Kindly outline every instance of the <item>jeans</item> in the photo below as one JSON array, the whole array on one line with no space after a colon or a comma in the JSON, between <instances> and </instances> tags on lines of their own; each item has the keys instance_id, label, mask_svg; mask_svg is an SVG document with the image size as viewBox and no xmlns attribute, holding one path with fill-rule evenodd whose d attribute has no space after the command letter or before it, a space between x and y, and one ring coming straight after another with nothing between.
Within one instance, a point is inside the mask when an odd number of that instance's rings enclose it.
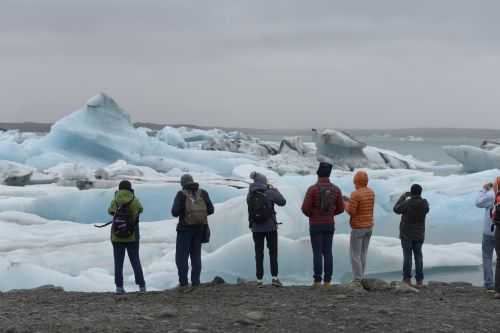
<instances>
[{"instance_id":1,"label":"jeans","mask_svg":"<svg viewBox=\"0 0 500 333\"><path fill-rule=\"evenodd\" d=\"M488 289L494 289L493 268L493 254L495 247L495 235L483 235L482 244L482 257L484 280L484 287Z\"/></svg>"},{"instance_id":2,"label":"jeans","mask_svg":"<svg viewBox=\"0 0 500 333\"><path fill-rule=\"evenodd\" d=\"M314 281L317 282L322 282L323 266L324 263L324 275L323 282L331 282L332 278L333 266L333 261L332 246L334 231L316 231L310 230L310 236L313 253Z\"/></svg>"},{"instance_id":3,"label":"jeans","mask_svg":"<svg viewBox=\"0 0 500 333\"><path fill-rule=\"evenodd\" d=\"M366 260L370 239L372 235L372 228L366 228L362 229L352 229L350 237L350 250L351 262L352 268L353 280L358 281L363 279L366 266Z\"/></svg>"},{"instance_id":4,"label":"jeans","mask_svg":"<svg viewBox=\"0 0 500 333\"><path fill-rule=\"evenodd\" d=\"M125 255L125 251L127 253L134 272L135 279L135 283L141 287L145 287L144 277L139 254L139 242L130 242L124 243L116 242L112 242L113 247L115 275L115 285L119 288L123 288L123 267Z\"/></svg>"},{"instance_id":5,"label":"jeans","mask_svg":"<svg viewBox=\"0 0 500 333\"><path fill-rule=\"evenodd\" d=\"M402 239L401 241L403 252L403 279L411 279L412 275L412 256L415 260L415 277L417 281L423 281L424 277L423 270L423 263L422 246L424 242L423 240L410 240Z\"/></svg>"},{"instance_id":6,"label":"jeans","mask_svg":"<svg viewBox=\"0 0 500 333\"><path fill-rule=\"evenodd\" d=\"M256 272L256 276L258 280L262 280L264 273L264 269L263 265L264 259L264 240L266 240L270 259L271 273L273 277L278 277L278 236L277 231L272 231L270 232L254 232L253 237L255 248Z\"/></svg>"},{"instance_id":7,"label":"jeans","mask_svg":"<svg viewBox=\"0 0 500 333\"><path fill-rule=\"evenodd\" d=\"M191 261L191 282L194 287L200 285L200 278L202 266L201 259L201 250L204 231L202 228L194 228L186 230L180 230L177 232L176 247L176 263L178 270L179 284L182 286L188 286L189 258Z\"/></svg>"},{"instance_id":8,"label":"jeans","mask_svg":"<svg viewBox=\"0 0 500 333\"><path fill-rule=\"evenodd\" d=\"M500 229L499 227L495 227L495 250L497 257L496 263L495 278L495 289L496 293L500 293L500 259L497 258L500 258Z\"/></svg>"}]
</instances>

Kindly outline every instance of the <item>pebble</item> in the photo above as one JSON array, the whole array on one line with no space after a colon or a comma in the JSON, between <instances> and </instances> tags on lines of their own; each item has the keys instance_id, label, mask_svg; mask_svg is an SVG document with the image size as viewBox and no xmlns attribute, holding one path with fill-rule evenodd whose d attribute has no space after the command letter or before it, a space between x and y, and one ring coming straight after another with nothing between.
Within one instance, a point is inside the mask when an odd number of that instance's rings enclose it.
<instances>
[{"instance_id":1,"label":"pebble","mask_svg":"<svg viewBox=\"0 0 500 333\"><path fill-rule=\"evenodd\" d=\"M173 318L178 316L178 312L177 309L173 308L168 308L159 313L157 317L160 318Z\"/></svg>"},{"instance_id":2,"label":"pebble","mask_svg":"<svg viewBox=\"0 0 500 333\"><path fill-rule=\"evenodd\" d=\"M262 312L258 311L252 311L245 314L245 316L249 319L255 321L259 321L264 319L264 314Z\"/></svg>"}]
</instances>

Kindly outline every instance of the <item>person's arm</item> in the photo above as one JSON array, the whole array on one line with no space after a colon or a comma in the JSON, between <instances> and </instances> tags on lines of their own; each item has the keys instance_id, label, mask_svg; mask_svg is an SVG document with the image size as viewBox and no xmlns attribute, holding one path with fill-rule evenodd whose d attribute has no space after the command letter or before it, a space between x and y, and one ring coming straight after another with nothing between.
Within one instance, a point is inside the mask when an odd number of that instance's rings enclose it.
<instances>
[{"instance_id":1,"label":"person's arm","mask_svg":"<svg viewBox=\"0 0 500 333\"><path fill-rule=\"evenodd\" d=\"M407 203L407 195L405 194L403 194L398 200L393 208L394 213L398 214L400 215L405 213L407 209L408 204Z\"/></svg>"},{"instance_id":2,"label":"person's arm","mask_svg":"<svg viewBox=\"0 0 500 333\"><path fill-rule=\"evenodd\" d=\"M486 191L485 189L482 189L479 193L476 199L475 205L479 208L490 208L493 204L495 200L495 196L494 192L490 190Z\"/></svg>"},{"instance_id":3,"label":"person's arm","mask_svg":"<svg viewBox=\"0 0 500 333\"><path fill-rule=\"evenodd\" d=\"M171 213L173 217L177 217L181 216L184 212L184 208L185 202L184 193L181 192L183 191L179 191L176 196L174 200L173 207L172 205Z\"/></svg>"},{"instance_id":4,"label":"person's arm","mask_svg":"<svg viewBox=\"0 0 500 333\"><path fill-rule=\"evenodd\" d=\"M360 200L357 193L355 192L351 194L351 198L350 199L347 203L346 201L345 209L350 216L353 217L357 215L357 211L359 206L359 202Z\"/></svg>"},{"instance_id":5,"label":"person's arm","mask_svg":"<svg viewBox=\"0 0 500 333\"><path fill-rule=\"evenodd\" d=\"M210 215L214 214L214 208L213 203L212 203L208 193L204 190L203 189L202 194L204 199L207 206L207 211L208 215Z\"/></svg>"},{"instance_id":6,"label":"person's arm","mask_svg":"<svg viewBox=\"0 0 500 333\"><path fill-rule=\"evenodd\" d=\"M115 199L113 199L108 209L108 213L111 215L114 215L117 209L117 204Z\"/></svg>"},{"instance_id":7,"label":"person's arm","mask_svg":"<svg viewBox=\"0 0 500 333\"><path fill-rule=\"evenodd\" d=\"M343 198L342 193L340 189L337 189L336 199L334 215L338 215L343 213L345 211L345 207Z\"/></svg>"},{"instance_id":8,"label":"person's arm","mask_svg":"<svg viewBox=\"0 0 500 333\"><path fill-rule=\"evenodd\" d=\"M275 204L282 207L286 205L286 200L282 194L280 193L278 189L274 188L270 188L268 191L271 195L271 199L273 202Z\"/></svg>"},{"instance_id":9,"label":"person's arm","mask_svg":"<svg viewBox=\"0 0 500 333\"><path fill-rule=\"evenodd\" d=\"M428 214L430 210L428 202L425 198L424 200L424 204L425 214Z\"/></svg>"},{"instance_id":10,"label":"person's arm","mask_svg":"<svg viewBox=\"0 0 500 333\"><path fill-rule=\"evenodd\" d=\"M304 215L308 217L310 217L312 213L312 188L309 188L306 194L301 208Z\"/></svg>"}]
</instances>

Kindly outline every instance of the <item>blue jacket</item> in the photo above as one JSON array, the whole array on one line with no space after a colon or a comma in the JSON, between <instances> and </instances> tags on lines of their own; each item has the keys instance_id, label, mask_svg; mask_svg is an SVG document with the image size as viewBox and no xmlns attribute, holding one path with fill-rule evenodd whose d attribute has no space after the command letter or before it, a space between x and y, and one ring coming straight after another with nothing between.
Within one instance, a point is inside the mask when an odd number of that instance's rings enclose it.
<instances>
[{"instance_id":1,"label":"blue jacket","mask_svg":"<svg viewBox=\"0 0 500 333\"><path fill-rule=\"evenodd\" d=\"M258 190L265 191L267 199L271 202L272 205L285 206L286 204L286 199L282 195L277 189L272 187L266 183L258 180L251 184L249 188L249 192L247 196L247 204L251 193ZM277 225L276 214L274 214L269 220L263 223L256 224L249 220L249 225L253 233L254 232L269 232L277 230Z\"/></svg>"},{"instance_id":2,"label":"blue jacket","mask_svg":"<svg viewBox=\"0 0 500 333\"><path fill-rule=\"evenodd\" d=\"M484 208L483 235L493 236L494 234L491 229L492 224L491 215L491 210L494 204L495 198L495 194L493 190L487 191L483 189L479 193L475 203L478 208Z\"/></svg>"}]
</instances>

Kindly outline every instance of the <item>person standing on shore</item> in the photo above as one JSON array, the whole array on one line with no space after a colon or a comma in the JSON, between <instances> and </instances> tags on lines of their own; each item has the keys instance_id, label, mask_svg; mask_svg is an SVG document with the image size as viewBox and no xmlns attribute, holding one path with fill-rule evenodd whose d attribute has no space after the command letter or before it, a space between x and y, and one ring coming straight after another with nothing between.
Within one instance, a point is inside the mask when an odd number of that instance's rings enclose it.
<instances>
[{"instance_id":1,"label":"person standing on shore","mask_svg":"<svg viewBox=\"0 0 500 333\"><path fill-rule=\"evenodd\" d=\"M351 235L350 236L350 252L352 268L353 284L357 286L361 286L361 282L364 277L366 265L366 260L370 239L372 235L374 222L374 215L375 193L368 185L369 180L368 175L365 171L358 171L353 178L354 185L356 190L352 193L350 198L345 198L345 210L350 216Z\"/></svg>"},{"instance_id":2,"label":"person standing on shore","mask_svg":"<svg viewBox=\"0 0 500 333\"><path fill-rule=\"evenodd\" d=\"M179 218L177 226L176 252L175 257L179 279L179 288L184 288L188 286L189 259L191 260L191 283L193 287L199 286L202 267L201 256L201 248L205 238L208 226L208 221L207 217L214 213L214 207L207 192L199 188L199 184L194 182L193 177L188 174L184 174L179 181L183 189L177 193L171 210L172 216Z\"/></svg>"},{"instance_id":3,"label":"person standing on shore","mask_svg":"<svg viewBox=\"0 0 500 333\"><path fill-rule=\"evenodd\" d=\"M495 288L493 268L493 255L495 248L495 226L492 221L491 212L495 202L495 194L496 194L493 183L488 183L483 186L476 199L476 207L484 209L483 227L482 246L482 258L483 272L484 288L489 292L494 292ZM497 185L498 183L499 179L497 179Z\"/></svg>"},{"instance_id":4,"label":"person standing on shore","mask_svg":"<svg viewBox=\"0 0 500 333\"><path fill-rule=\"evenodd\" d=\"M335 230L335 221L334 217L344 212L344 203L341 190L329 181L333 166L329 163L321 162L317 171L318 178L317 183L309 187L304 199L302 206L302 211L309 219L310 237L313 254L314 277L313 287L320 287L323 279L324 287L329 288L331 285L333 269L333 258L332 249L333 237Z\"/></svg>"},{"instance_id":5,"label":"person standing on shore","mask_svg":"<svg viewBox=\"0 0 500 333\"><path fill-rule=\"evenodd\" d=\"M412 254L415 259L415 275L417 287L422 287L424 278L423 269L423 262L422 247L425 237L425 228L426 216L429 211L429 206L427 200L422 198L422 187L417 184L413 184L409 192L404 193L398 200L393 209L396 214L402 215L400 225L400 236L403 252L403 281L411 286L412 258Z\"/></svg>"},{"instance_id":6,"label":"person standing on shore","mask_svg":"<svg viewBox=\"0 0 500 333\"><path fill-rule=\"evenodd\" d=\"M123 284L123 267L126 251L133 269L136 283L139 287L140 292L146 292L146 286L145 282L139 254L139 215L143 212L143 208L139 200L135 195L130 182L126 180L120 182L118 191L116 192L108 210L109 214L113 215L113 219L111 223L111 241L113 246L114 262L114 270L116 290L116 294L124 294L125 290Z\"/></svg>"},{"instance_id":7,"label":"person standing on shore","mask_svg":"<svg viewBox=\"0 0 500 333\"><path fill-rule=\"evenodd\" d=\"M282 206L286 206L286 200L278 190L272 186L268 184L267 177L254 171L249 175L254 182L250 185L247 200L249 220L249 224L254 242L255 251L256 269L257 284L260 288L263 284L264 269L263 265L264 259L264 241L266 241L269 252L272 280L272 285L276 287L283 286L278 277L278 225L274 205Z\"/></svg>"}]
</instances>

